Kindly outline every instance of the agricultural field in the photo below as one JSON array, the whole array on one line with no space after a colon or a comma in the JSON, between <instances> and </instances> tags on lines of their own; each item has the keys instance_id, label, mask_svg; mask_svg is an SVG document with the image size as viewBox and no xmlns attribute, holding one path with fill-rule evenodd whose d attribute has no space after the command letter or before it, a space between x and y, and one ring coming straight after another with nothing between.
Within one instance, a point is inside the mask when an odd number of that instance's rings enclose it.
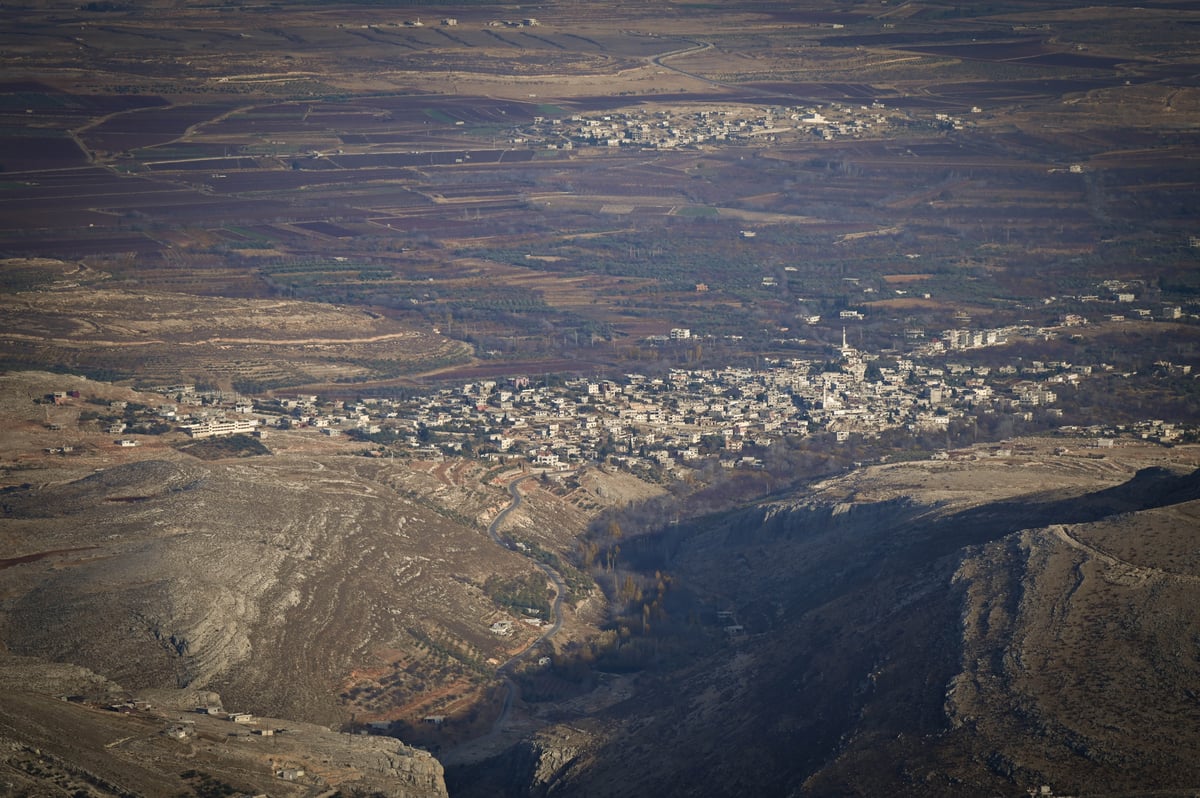
<instances>
[{"instance_id":1,"label":"agricultural field","mask_svg":"<svg viewBox=\"0 0 1200 798\"><path fill-rule=\"evenodd\" d=\"M1186 31L1194 13L1171 5L1082 15L1065 4L1017 4L975 13L948 6L832 6L790 11L749 3L734 9L669 2L646 10L547 6L535 21L498 7L292 6L283 15L248 6L174 8L166 31L153 13L115 5L2 10L9 69L0 89L0 254L10 258L54 258L105 276L98 288L197 296L335 303L462 342L459 354L420 355L388 369L363 367L380 353L347 350L327 356L338 368L288 367L267 375L244 353L183 357L189 375L277 386L426 378L446 368L538 372L569 362L586 373L664 361L648 339L682 326L709 340L706 357L716 361L769 352L781 336L811 355L841 336L840 310L860 310L859 341L886 348L905 330L948 327L958 313L993 322L1051 322L1062 312L1045 298L1095 293L1104 279L1168 287L1155 301L1194 303L1197 122L1200 106ZM915 298L889 278L915 271L930 275ZM116 357L104 374L134 376L136 370Z\"/></svg>"},{"instance_id":2,"label":"agricultural field","mask_svg":"<svg viewBox=\"0 0 1200 798\"><path fill-rule=\"evenodd\" d=\"M13 260L4 262L9 280L50 289L0 295L7 325L0 335L8 368L40 368L46 364L114 379L130 375L147 384L170 384L180 377L256 393L299 381L349 383L386 378L443 365L470 361L470 352L464 344L380 316L314 302L200 297L185 293L131 291L108 286L107 275L67 269L61 261Z\"/></svg>"}]
</instances>

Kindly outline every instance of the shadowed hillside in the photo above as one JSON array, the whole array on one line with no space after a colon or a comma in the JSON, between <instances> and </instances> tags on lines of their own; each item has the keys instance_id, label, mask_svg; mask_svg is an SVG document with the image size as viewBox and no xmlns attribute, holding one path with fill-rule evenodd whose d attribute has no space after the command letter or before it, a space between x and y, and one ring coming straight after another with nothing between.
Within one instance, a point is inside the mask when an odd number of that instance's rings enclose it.
<instances>
[{"instance_id":1,"label":"shadowed hillside","mask_svg":"<svg viewBox=\"0 0 1200 798\"><path fill-rule=\"evenodd\" d=\"M1194 605L1200 591L1200 563L1194 557L1200 474L1151 467L1106 488L1084 492L1031 478L1031 495L931 502L928 487L908 497L856 503L835 501L850 479L828 484L801 502L753 509L714 522L628 543L633 563L664 570L739 623L737 635L689 665L647 676L637 699L594 722L574 721L544 732L490 770L450 771L450 787L463 793L523 767L523 778L508 777L514 795L709 795L713 794L924 795L1009 794L1045 784L1070 794L1184 789L1200 781L1189 730L1200 727ZM902 471L933 473L924 464L856 475L854 489L866 495L903 481ZM988 483L1000 466L951 472L957 488Z\"/></svg>"}]
</instances>

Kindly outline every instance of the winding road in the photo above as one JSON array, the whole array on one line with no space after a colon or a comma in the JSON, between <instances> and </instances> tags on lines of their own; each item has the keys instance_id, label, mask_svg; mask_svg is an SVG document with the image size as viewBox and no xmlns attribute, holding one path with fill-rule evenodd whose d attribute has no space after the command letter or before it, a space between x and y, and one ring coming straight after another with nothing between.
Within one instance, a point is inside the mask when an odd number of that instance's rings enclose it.
<instances>
[{"instance_id":1,"label":"winding road","mask_svg":"<svg viewBox=\"0 0 1200 798\"><path fill-rule=\"evenodd\" d=\"M668 71L702 82L710 86L735 91L744 95L785 98L803 103L821 103L829 101L818 97L806 97L778 89L759 89L738 83L721 81L668 64L665 59L696 54L714 48L713 43L692 39L683 39L692 46L666 52L649 58L649 63Z\"/></svg>"},{"instance_id":2,"label":"winding road","mask_svg":"<svg viewBox=\"0 0 1200 798\"><path fill-rule=\"evenodd\" d=\"M684 70L664 63L664 59L684 55L693 54L705 51L714 46L710 43L686 39L692 46L660 54L651 58L651 63L666 70L716 86L729 86L701 75Z\"/></svg>"},{"instance_id":3,"label":"winding road","mask_svg":"<svg viewBox=\"0 0 1200 798\"><path fill-rule=\"evenodd\" d=\"M1074 535L1068 525L1055 524L1048 528L1053 535L1067 545L1096 559L1108 567L1120 569L1144 583L1153 578L1172 579L1188 582L1200 582L1200 576L1169 571L1160 568L1138 564L1122 559L1080 539Z\"/></svg>"},{"instance_id":4,"label":"winding road","mask_svg":"<svg viewBox=\"0 0 1200 798\"><path fill-rule=\"evenodd\" d=\"M566 591L565 584L557 571L545 563L535 560L534 564L552 581L555 587L556 595L551 609L552 623L540 636L523 649L500 666L497 670L498 674L505 674L533 648L542 642L550 639L558 633L562 625L561 605ZM488 527L488 534L497 545L505 545L499 535L499 527L509 514L520 506L522 498L518 487L521 482L532 477L534 475L524 475L509 482L507 487L512 500L508 507L499 513Z\"/></svg>"},{"instance_id":5,"label":"winding road","mask_svg":"<svg viewBox=\"0 0 1200 798\"><path fill-rule=\"evenodd\" d=\"M505 694L501 711L487 734L461 744L439 755L439 760L446 764L460 764L479 760L491 755L509 719L518 688L511 675L514 668L533 650L541 643L554 637L560 630L563 622L561 606L567 589L559 573L547 564L534 560L534 564L553 582L556 594L551 610L552 623L534 640L499 666L495 674L504 680ZM510 514L520 506L522 499L519 489L520 483L533 477L533 474L525 474L510 481L507 486L512 501L490 523L487 530L489 537L498 545L507 547L499 533L500 527Z\"/></svg>"}]
</instances>

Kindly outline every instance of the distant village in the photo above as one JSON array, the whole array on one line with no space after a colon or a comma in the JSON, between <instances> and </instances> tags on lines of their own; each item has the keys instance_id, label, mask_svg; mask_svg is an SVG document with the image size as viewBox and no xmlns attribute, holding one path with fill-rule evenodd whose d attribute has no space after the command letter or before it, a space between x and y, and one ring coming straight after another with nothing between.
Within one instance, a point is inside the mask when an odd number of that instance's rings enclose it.
<instances>
[{"instance_id":1,"label":"distant village","mask_svg":"<svg viewBox=\"0 0 1200 798\"><path fill-rule=\"evenodd\" d=\"M579 146L621 147L628 146L650 149L669 149L713 143L748 141L774 142L787 138L817 138L828 140L879 135L897 125L912 125L917 121L905 112L875 102L870 105L834 104L818 108L793 106L731 106L724 110L675 108L649 109L634 108L598 114L578 114L560 118L537 116L531 125L516 130L509 143L517 145L542 145L548 148L569 150ZM962 119L938 113L928 124L961 130L966 124Z\"/></svg>"},{"instance_id":2,"label":"distant village","mask_svg":"<svg viewBox=\"0 0 1200 798\"><path fill-rule=\"evenodd\" d=\"M915 434L945 430L953 423L1002 413L1015 421L1045 421L1047 427L1061 426L1060 394L1087 379L1115 372L1110 364L1034 360L989 367L956 362L953 354L969 349L1001 345L1020 337L1049 339L1084 321L1066 317L1060 327L945 330L933 340L916 342L909 354L882 356L859 351L844 340L828 360L764 359L758 368L674 369L659 377L630 373L615 379L571 379L536 385L527 377L472 382L409 399L363 398L357 401L325 400L315 395L254 399L182 385L159 389L170 402L146 410L154 423L203 439L244 433L267 437L272 429L299 429L330 437L348 436L374 444L368 455L428 458L467 456L558 470L597 462L669 473L714 462L727 469L763 467L764 452L785 436L827 435L833 444L903 428ZM1129 427L1101 425L1074 431L1089 434L1097 448L1110 445L1120 435L1169 444L1196 435L1197 429L1160 420L1149 420ZM1155 368L1172 376L1192 376L1190 366L1161 361ZM120 435L131 430L127 422L114 422L106 431ZM677 327L669 338L687 341L693 331ZM120 445L138 445L136 436L117 439Z\"/></svg>"}]
</instances>

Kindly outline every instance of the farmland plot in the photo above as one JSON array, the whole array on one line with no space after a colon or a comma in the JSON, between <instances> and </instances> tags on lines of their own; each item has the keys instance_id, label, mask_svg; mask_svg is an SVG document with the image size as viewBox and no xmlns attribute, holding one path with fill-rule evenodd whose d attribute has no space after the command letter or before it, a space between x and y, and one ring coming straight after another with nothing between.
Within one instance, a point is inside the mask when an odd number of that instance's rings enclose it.
<instances>
[{"instance_id":1,"label":"farmland plot","mask_svg":"<svg viewBox=\"0 0 1200 798\"><path fill-rule=\"evenodd\" d=\"M1184 234L1193 197L1192 172L1190 119L1196 111L1179 57L1152 59L1100 32L1132 20L1166 44L1180 41L1175 28L1114 11L1093 19L975 20L930 25L925 9L889 9L880 20L835 9L559 9L534 23L465 8L454 26L381 7L350 16L313 6L279 21L249 10L228 16L185 12L169 32L135 11L85 12L75 27L32 15L23 34L6 38L48 69L101 65L109 71L92 87L72 86L31 71L0 86L7 181L0 183L0 252L90 257L120 280L157 281L163 287L218 285L243 296L282 294L368 304L431 327L444 312L470 312L480 331L509 336L508 348L542 352L544 341L591 340L596 328L615 341L712 319L711 330L769 330L864 301L911 255L933 265L942 303L1011 295L1047 273L1052 246L1018 254L1014 242L1051 240L1075 250L1114 235L1115 219L1146 220L1127 235ZM519 266L536 275L521 299L484 322L482 305L443 276L460 257L481 259L498 277ZM656 150L647 141L661 119L693 114L771 117L754 135L676 139ZM366 270L284 280L281 268L333 258L351 258ZM567 128L609 126L614 147L573 140ZM1076 39L1045 36L1042 24L1072 25ZM991 264L964 282L956 263ZM852 292L840 277L869 281ZM1114 253L1097 270L1119 270ZM432 275L437 291L414 291ZM156 69L136 65L132 51Z\"/></svg>"}]
</instances>

